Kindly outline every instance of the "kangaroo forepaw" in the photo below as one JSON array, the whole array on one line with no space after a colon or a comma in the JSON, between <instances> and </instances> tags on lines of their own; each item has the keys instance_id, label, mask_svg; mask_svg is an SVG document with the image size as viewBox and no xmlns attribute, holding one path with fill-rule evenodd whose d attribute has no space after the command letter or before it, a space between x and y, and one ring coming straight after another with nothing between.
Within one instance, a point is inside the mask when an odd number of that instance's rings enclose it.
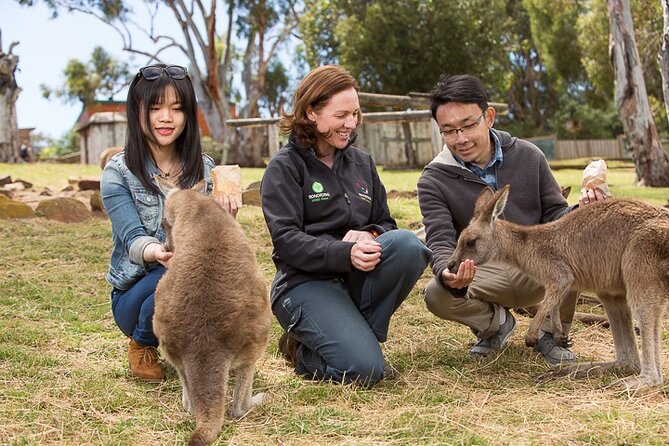
<instances>
[{"instance_id":1,"label":"kangaroo forepaw","mask_svg":"<svg viewBox=\"0 0 669 446\"><path fill-rule=\"evenodd\" d=\"M573 342L571 338L561 333L557 335L554 334L554 339L557 345L564 348L569 348L573 346Z\"/></svg>"},{"instance_id":2,"label":"kangaroo forepaw","mask_svg":"<svg viewBox=\"0 0 669 446\"><path fill-rule=\"evenodd\" d=\"M528 331L528 333L525 337L525 342L526 346L531 347L533 347L537 345L538 341L538 336L534 335L531 335Z\"/></svg>"}]
</instances>

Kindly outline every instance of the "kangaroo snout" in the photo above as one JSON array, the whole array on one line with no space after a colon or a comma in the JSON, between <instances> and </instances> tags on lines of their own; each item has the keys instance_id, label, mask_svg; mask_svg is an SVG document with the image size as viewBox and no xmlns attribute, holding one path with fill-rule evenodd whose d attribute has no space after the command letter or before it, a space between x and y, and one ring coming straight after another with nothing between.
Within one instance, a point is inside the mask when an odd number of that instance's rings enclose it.
<instances>
[{"instance_id":1,"label":"kangaroo snout","mask_svg":"<svg viewBox=\"0 0 669 446\"><path fill-rule=\"evenodd\" d=\"M447 265L448 271L454 274L456 274L458 270L458 263L454 260L449 260L448 264Z\"/></svg>"}]
</instances>

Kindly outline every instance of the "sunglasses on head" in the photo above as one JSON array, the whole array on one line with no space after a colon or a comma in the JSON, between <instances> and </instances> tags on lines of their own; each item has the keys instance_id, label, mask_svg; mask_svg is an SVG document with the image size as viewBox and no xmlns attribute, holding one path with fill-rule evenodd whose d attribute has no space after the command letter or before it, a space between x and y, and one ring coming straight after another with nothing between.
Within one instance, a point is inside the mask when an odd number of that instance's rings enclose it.
<instances>
[{"instance_id":1,"label":"sunglasses on head","mask_svg":"<svg viewBox=\"0 0 669 446\"><path fill-rule=\"evenodd\" d=\"M175 65L161 66L151 65L139 69L139 74L147 80L152 81L157 79L162 76L163 71L164 72L173 79L177 80L181 80L187 77L188 73L186 68L181 66Z\"/></svg>"}]
</instances>

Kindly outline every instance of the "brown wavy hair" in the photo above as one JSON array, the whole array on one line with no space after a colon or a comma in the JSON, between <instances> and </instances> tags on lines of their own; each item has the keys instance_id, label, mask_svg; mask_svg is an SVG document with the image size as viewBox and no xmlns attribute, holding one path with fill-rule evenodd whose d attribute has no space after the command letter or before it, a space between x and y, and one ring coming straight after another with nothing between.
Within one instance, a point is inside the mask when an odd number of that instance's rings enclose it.
<instances>
[{"instance_id":1,"label":"brown wavy hair","mask_svg":"<svg viewBox=\"0 0 669 446\"><path fill-rule=\"evenodd\" d=\"M337 65L326 65L314 69L300 82L293 96L291 112L282 111L279 126L282 133L291 134L296 138L298 145L306 148L315 146L319 135L326 138L330 136L318 131L315 123L307 118L307 112L310 108L316 112L326 105L333 95L353 87L358 93L359 89L358 83L349 72ZM362 115L358 113L357 126L362 122Z\"/></svg>"}]
</instances>

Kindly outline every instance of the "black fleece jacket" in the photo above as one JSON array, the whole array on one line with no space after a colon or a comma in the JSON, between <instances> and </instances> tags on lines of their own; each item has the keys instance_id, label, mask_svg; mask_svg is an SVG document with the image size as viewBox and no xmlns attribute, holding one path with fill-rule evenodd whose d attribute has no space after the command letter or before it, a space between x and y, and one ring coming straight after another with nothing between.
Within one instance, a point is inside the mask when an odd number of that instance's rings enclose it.
<instances>
[{"instance_id":1,"label":"black fleece jacket","mask_svg":"<svg viewBox=\"0 0 669 446\"><path fill-rule=\"evenodd\" d=\"M267 165L261 184L262 209L272 240L274 250L272 256L277 272L273 283L271 297L272 303L287 290L307 281L323 279L344 278L352 269L350 254L353 243L341 241L349 230L375 231L379 234L397 228L395 220L390 216L385 189L380 180L374 163L368 154L352 146L336 151L332 170L317 159L313 149L299 147L293 138Z\"/></svg>"}]
</instances>

